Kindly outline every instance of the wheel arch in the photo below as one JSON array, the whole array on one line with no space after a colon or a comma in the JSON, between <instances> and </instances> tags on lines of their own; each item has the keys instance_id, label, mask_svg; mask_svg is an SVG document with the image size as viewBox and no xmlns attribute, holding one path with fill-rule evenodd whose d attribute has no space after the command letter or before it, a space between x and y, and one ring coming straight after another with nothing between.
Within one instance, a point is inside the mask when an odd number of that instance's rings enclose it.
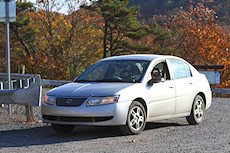
<instances>
[{"instance_id":1,"label":"wheel arch","mask_svg":"<svg viewBox=\"0 0 230 153\"><path fill-rule=\"evenodd\" d=\"M206 104L206 98L204 93L203 92L199 92L197 95L201 96L203 98L205 105L205 109L207 105Z\"/></svg>"},{"instance_id":2,"label":"wheel arch","mask_svg":"<svg viewBox=\"0 0 230 153\"><path fill-rule=\"evenodd\" d=\"M144 99L142 98L137 98L132 101L137 101L141 103L145 109L146 113L146 118L148 113L147 105Z\"/></svg>"}]
</instances>

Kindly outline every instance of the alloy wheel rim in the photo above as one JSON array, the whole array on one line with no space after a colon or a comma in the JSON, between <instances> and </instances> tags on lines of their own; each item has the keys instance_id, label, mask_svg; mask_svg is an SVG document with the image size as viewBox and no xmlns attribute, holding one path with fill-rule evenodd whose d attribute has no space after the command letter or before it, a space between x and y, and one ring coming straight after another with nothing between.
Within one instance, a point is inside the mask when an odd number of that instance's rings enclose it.
<instances>
[{"instance_id":1,"label":"alloy wheel rim","mask_svg":"<svg viewBox=\"0 0 230 153\"><path fill-rule=\"evenodd\" d=\"M130 126L133 130L137 131L141 129L143 127L145 119L143 110L139 107L137 106L136 106L132 108L130 115Z\"/></svg>"},{"instance_id":2,"label":"alloy wheel rim","mask_svg":"<svg viewBox=\"0 0 230 153\"><path fill-rule=\"evenodd\" d=\"M197 100L196 103L194 111L194 115L199 122L202 118L204 114L203 106L203 102L201 100Z\"/></svg>"}]
</instances>

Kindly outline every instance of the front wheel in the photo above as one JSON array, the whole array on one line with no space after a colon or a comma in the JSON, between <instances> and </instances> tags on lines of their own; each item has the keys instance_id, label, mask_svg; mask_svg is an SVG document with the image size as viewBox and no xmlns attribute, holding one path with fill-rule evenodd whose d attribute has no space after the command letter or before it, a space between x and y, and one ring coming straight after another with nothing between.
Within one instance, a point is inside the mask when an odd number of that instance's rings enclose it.
<instances>
[{"instance_id":1,"label":"front wheel","mask_svg":"<svg viewBox=\"0 0 230 153\"><path fill-rule=\"evenodd\" d=\"M136 101L134 101L130 106L127 117L126 125L120 127L121 131L125 134L137 134L141 133L144 129L146 124L146 112L143 106L140 102Z\"/></svg>"},{"instance_id":2,"label":"front wheel","mask_svg":"<svg viewBox=\"0 0 230 153\"><path fill-rule=\"evenodd\" d=\"M201 123L204 115L205 105L203 98L199 95L197 95L194 100L190 116L186 117L187 120L189 124L194 125Z\"/></svg>"},{"instance_id":3,"label":"front wheel","mask_svg":"<svg viewBox=\"0 0 230 153\"><path fill-rule=\"evenodd\" d=\"M76 127L73 125L63 125L55 124L51 124L52 128L58 133L69 133Z\"/></svg>"}]
</instances>

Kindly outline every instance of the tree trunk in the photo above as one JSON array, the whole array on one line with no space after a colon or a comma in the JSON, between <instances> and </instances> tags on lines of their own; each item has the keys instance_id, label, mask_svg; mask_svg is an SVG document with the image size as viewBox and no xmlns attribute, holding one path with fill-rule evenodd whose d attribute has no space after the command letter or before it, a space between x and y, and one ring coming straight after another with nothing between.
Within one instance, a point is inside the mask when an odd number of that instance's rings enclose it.
<instances>
[{"instance_id":1,"label":"tree trunk","mask_svg":"<svg viewBox=\"0 0 230 153\"><path fill-rule=\"evenodd\" d=\"M104 44L104 51L103 58L106 58L107 50L107 44L106 46L107 36L108 24L106 20L105 22L104 35L103 46Z\"/></svg>"}]
</instances>

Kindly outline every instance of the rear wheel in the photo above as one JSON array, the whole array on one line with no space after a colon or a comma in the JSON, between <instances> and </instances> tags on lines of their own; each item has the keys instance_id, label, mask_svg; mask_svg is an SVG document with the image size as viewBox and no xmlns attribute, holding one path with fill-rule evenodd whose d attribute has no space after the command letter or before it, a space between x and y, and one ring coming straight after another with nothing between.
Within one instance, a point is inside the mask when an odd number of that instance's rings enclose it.
<instances>
[{"instance_id":1,"label":"rear wheel","mask_svg":"<svg viewBox=\"0 0 230 153\"><path fill-rule=\"evenodd\" d=\"M189 124L194 125L201 123L204 115L205 105L203 98L199 95L197 95L194 100L190 116L186 117L187 120Z\"/></svg>"},{"instance_id":2,"label":"rear wheel","mask_svg":"<svg viewBox=\"0 0 230 153\"><path fill-rule=\"evenodd\" d=\"M51 124L53 129L58 133L69 133L76 127L73 125L65 125Z\"/></svg>"},{"instance_id":3,"label":"rear wheel","mask_svg":"<svg viewBox=\"0 0 230 153\"><path fill-rule=\"evenodd\" d=\"M128 115L127 118L126 125L120 127L121 131L125 134L137 134L141 133L144 129L146 124L146 112L143 106L140 102L136 101L134 101L131 105L129 109Z\"/></svg>"}]
</instances>

